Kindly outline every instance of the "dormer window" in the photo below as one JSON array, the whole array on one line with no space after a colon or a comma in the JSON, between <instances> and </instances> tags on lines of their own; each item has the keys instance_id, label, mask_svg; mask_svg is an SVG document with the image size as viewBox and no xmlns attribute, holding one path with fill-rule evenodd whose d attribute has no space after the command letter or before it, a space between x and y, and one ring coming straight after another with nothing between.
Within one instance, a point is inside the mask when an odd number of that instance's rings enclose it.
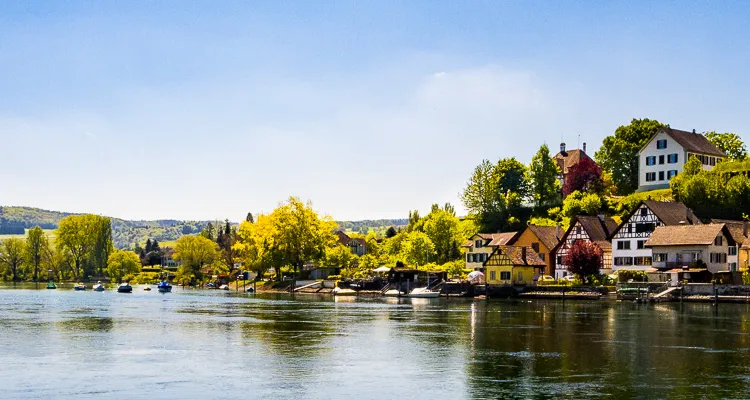
<instances>
[{"instance_id":1,"label":"dormer window","mask_svg":"<svg viewBox=\"0 0 750 400\"><path fill-rule=\"evenodd\" d=\"M667 147L667 140L665 139L660 139L662 140L657 140L656 145L657 145L657 149L666 149Z\"/></svg>"},{"instance_id":2,"label":"dormer window","mask_svg":"<svg viewBox=\"0 0 750 400\"><path fill-rule=\"evenodd\" d=\"M714 241L714 245L718 246L722 246L723 244L723 236L719 235L721 236L717 236Z\"/></svg>"},{"instance_id":3,"label":"dormer window","mask_svg":"<svg viewBox=\"0 0 750 400\"><path fill-rule=\"evenodd\" d=\"M481 248L483 243L482 244L483 240L476 240L475 245L476 248Z\"/></svg>"},{"instance_id":4,"label":"dormer window","mask_svg":"<svg viewBox=\"0 0 750 400\"><path fill-rule=\"evenodd\" d=\"M640 211L641 211L641 215L642 217L646 217L648 214L648 209L646 207L642 207Z\"/></svg>"}]
</instances>

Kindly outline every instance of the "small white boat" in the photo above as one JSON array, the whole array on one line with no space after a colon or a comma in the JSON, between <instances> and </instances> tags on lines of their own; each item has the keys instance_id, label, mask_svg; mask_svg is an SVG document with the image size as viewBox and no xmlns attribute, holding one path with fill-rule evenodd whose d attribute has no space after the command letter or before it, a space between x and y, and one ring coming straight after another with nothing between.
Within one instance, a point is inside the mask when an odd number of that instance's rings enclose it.
<instances>
[{"instance_id":1,"label":"small white boat","mask_svg":"<svg viewBox=\"0 0 750 400\"><path fill-rule=\"evenodd\" d=\"M93 284L92 290L95 291L100 292L105 290L104 285L100 282L102 281L98 281L94 286Z\"/></svg>"},{"instance_id":2,"label":"small white boat","mask_svg":"<svg viewBox=\"0 0 750 400\"><path fill-rule=\"evenodd\" d=\"M74 290L77 291L85 291L86 289L86 285L82 283L76 283L78 284L74 285Z\"/></svg>"},{"instance_id":3,"label":"small white boat","mask_svg":"<svg viewBox=\"0 0 750 400\"><path fill-rule=\"evenodd\" d=\"M350 289L344 289L337 287L331 292L336 296L356 296L357 294L356 290Z\"/></svg>"},{"instance_id":4,"label":"small white boat","mask_svg":"<svg viewBox=\"0 0 750 400\"><path fill-rule=\"evenodd\" d=\"M406 297L413 298L435 298L439 297L440 293L436 291L432 291L427 288L416 288L406 295Z\"/></svg>"},{"instance_id":5,"label":"small white boat","mask_svg":"<svg viewBox=\"0 0 750 400\"><path fill-rule=\"evenodd\" d=\"M218 287L220 288L218 289L223 290L229 290L229 289L228 285L222 285Z\"/></svg>"},{"instance_id":6,"label":"small white boat","mask_svg":"<svg viewBox=\"0 0 750 400\"><path fill-rule=\"evenodd\" d=\"M122 293L131 293L132 291L132 286L127 283L123 283L119 285L117 289L117 292Z\"/></svg>"},{"instance_id":7,"label":"small white boat","mask_svg":"<svg viewBox=\"0 0 750 400\"><path fill-rule=\"evenodd\" d=\"M382 294L387 297L398 297L402 295L402 294L403 293L396 289L391 289Z\"/></svg>"}]
</instances>

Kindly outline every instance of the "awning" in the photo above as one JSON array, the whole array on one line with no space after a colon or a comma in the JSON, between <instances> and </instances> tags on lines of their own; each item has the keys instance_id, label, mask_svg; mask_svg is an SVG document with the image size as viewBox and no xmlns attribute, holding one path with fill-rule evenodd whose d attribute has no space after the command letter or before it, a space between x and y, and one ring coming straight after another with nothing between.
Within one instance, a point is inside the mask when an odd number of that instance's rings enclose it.
<instances>
[{"instance_id":1,"label":"awning","mask_svg":"<svg viewBox=\"0 0 750 400\"><path fill-rule=\"evenodd\" d=\"M378 273L388 272L392 269L391 268L384 266L377 268L372 271Z\"/></svg>"}]
</instances>

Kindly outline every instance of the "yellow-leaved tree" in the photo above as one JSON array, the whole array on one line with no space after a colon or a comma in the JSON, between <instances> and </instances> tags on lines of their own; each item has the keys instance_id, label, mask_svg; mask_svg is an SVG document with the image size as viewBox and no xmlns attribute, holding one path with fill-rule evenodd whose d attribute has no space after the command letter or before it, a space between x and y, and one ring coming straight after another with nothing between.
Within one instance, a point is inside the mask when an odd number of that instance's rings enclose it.
<instances>
[{"instance_id":1,"label":"yellow-leaved tree","mask_svg":"<svg viewBox=\"0 0 750 400\"><path fill-rule=\"evenodd\" d=\"M140 273L141 267L141 261L137 254L131 251L117 250L109 255L107 265L107 271L110 278L113 282L118 282L118 284L124 275Z\"/></svg>"}]
</instances>

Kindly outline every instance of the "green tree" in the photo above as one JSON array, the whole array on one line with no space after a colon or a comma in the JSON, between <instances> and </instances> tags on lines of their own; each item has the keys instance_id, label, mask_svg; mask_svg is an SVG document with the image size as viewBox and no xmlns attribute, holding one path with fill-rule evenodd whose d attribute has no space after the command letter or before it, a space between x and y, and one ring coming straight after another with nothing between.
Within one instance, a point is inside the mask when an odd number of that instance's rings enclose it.
<instances>
[{"instance_id":1,"label":"green tree","mask_svg":"<svg viewBox=\"0 0 750 400\"><path fill-rule=\"evenodd\" d=\"M11 237L0 242L0 266L6 267L6 273L11 276L12 281L14 282L18 281L22 272L22 268L24 260L26 244L23 239Z\"/></svg>"},{"instance_id":2,"label":"green tree","mask_svg":"<svg viewBox=\"0 0 750 400\"><path fill-rule=\"evenodd\" d=\"M479 228L484 231L491 232L506 230L513 226L518 224L518 215L523 199L520 193L515 191L501 192L502 187L501 183L503 176L495 165L484 159L475 169L461 196L462 201L472 218L474 218Z\"/></svg>"},{"instance_id":3,"label":"green tree","mask_svg":"<svg viewBox=\"0 0 750 400\"><path fill-rule=\"evenodd\" d=\"M434 245L428 236L422 232L415 231L407 234L401 246L401 251L400 256L403 262L404 262L408 265L416 267L428 264L430 260L434 260L435 256L435 249Z\"/></svg>"},{"instance_id":4,"label":"green tree","mask_svg":"<svg viewBox=\"0 0 750 400\"><path fill-rule=\"evenodd\" d=\"M393 237L396 236L397 232L395 228L392 226L390 226L387 230L386 229L385 236L388 240L389 239Z\"/></svg>"},{"instance_id":5,"label":"green tree","mask_svg":"<svg viewBox=\"0 0 750 400\"><path fill-rule=\"evenodd\" d=\"M140 272L141 268L141 264L140 259L137 254L131 251L120 250L116 250L109 255L107 265L107 272L110 278L115 282L120 282L123 276L130 274L135 274Z\"/></svg>"},{"instance_id":6,"label":"green tree","mask_svg":"<svg viewBox=\"0 0 750 400\"><path fill-rule=\"evenodd\" d=\"M285 264L293 266L296 275L306 261L318 260L324 257L326 248L335 243L335 235L333 234L336 224L329 216L321 217L313 210L311 203L305 204L295 197L290 197L286 203L274 210L273 215L275 226L275 234L274 243L277 248L285 257Z\"/></svg>"},{"instance_id":7,"label":"green tree","mask_svg":"<svg viewBox=\"0 0 750 400\"><path fill-rule=\"evenodd\" d=\"M326 266L332 267L349 268L355 260L356 256L352 252L350 248L342 244L337 245L326 249L325 260Z\"/></svg>"},{"instance_id":8,"label":"green tree","mask_svg":"<svg viewBox=\"0 0 750 400\"><path fill-rule=\"evenodd\" d=\"M739 136L733 133L718 133L714 131L703 133L710 142L727 154L728 159L733 160L744 160L748 155L746 145Z\"/></svg>"},{"instance_id":9,"label":"green tree","mask_svg":"<svg viewBox=\"0 0 750 400\"><path fill-rule=\"evenodd\" d=\"M559 203L560 199L560 183L558 179L559 172L559 168L556 162L550 155L548 146L544 143L533 157L529 169L529 175L531 196L535 205L537 208L548 207Z\"/></svg>"},{"instance_id":10,"label":"green tree","mask_svg":"<svg viewBox=\"0 0 750 400\"><path fill-rule=\"evenodd\" d=\"M664 125L655 120L643 119L633 119L630 124L618 127L613 135L605 138L600 148L595 154L595 160L603 170L610 173L618 194L625 195L632 193L638 188L638 169L639 151Z\"/></svg>"},{"instance_id":11,"label":"green tree","mask_svg":"<svg viewBox=\"0 0 750 400\"><path fill-rule=\"evenodd\" d=\"M27 236L25 250L26 250L25 257L27 265L33 270L33 277L34 281L38 282L40 269L44 257L44 253L49 246L47 237L42 229L38 226L29 230Z\"/></svg>"},{"instance_id":12,"label":"green tree","mask_svg":"<svg viewBox=\"0 0 750 400\"><path fill-rule=\"evenodd\" d=\"M218 257L218 247L216 243L209 239L203 236L183 236L177 240L175 247L174 258L181 262L178 273L182 279L190 281L194 278L199 278L201 275L201 269L205 266L214 263Z\"/></svg>"},{"instance_id":13,"label":"green tree","mask_svg":"<svg viewBox=\"0 0 750 400\"><path fill-rule=\"evenodd\" d=\"M514 158L506 158L498 161L495 172L499 178L498 181L498 189L499 193L515 192L523 199L527 198L530 194L529 183L529 175L526 166L518 161Z\"/></svg>"},{"instance_id":14,"label":"green tree","mask_svg":"<svg viewBox=\"0 0 750 400\"><path fill-rule=\"evenodd\" d=\"M60 253L67 255L71 262L70 267L73 279L78 280L81 275L84 264L89 258L92 250L95 244L96 220L96 216L92 215L77 215L75 216L69 216L62 219L56 232L56 244Z\"/></svg>"},{"instance_id":15,"label":"green tree","mask_svg":"<svg viewBox=\"0 0 750 400\"><path fill-rule=\"evenodd\" d=\"M100 216L91 216L95 230L90 234L94 235L92 253L92 260L94 264L94 269L98 271L99 276L103 275L104 268L107 267L109 256L114 251L111 220L109 218Z\"/></svg>"},{"instance_id":16,"label":"green tree","mask_svg":"<svg viewBox=\"0 0 750 400\"><path fill-rule=\"evenodd\" d=\"M458 239L459 232L458 230L459 220L456 216L445 210L437 208L432 210L424 219L424 231L434 246L436 255L433 261L439 264L443 264L455 258L453 246Z\"/></svg>"}]
</instances>

